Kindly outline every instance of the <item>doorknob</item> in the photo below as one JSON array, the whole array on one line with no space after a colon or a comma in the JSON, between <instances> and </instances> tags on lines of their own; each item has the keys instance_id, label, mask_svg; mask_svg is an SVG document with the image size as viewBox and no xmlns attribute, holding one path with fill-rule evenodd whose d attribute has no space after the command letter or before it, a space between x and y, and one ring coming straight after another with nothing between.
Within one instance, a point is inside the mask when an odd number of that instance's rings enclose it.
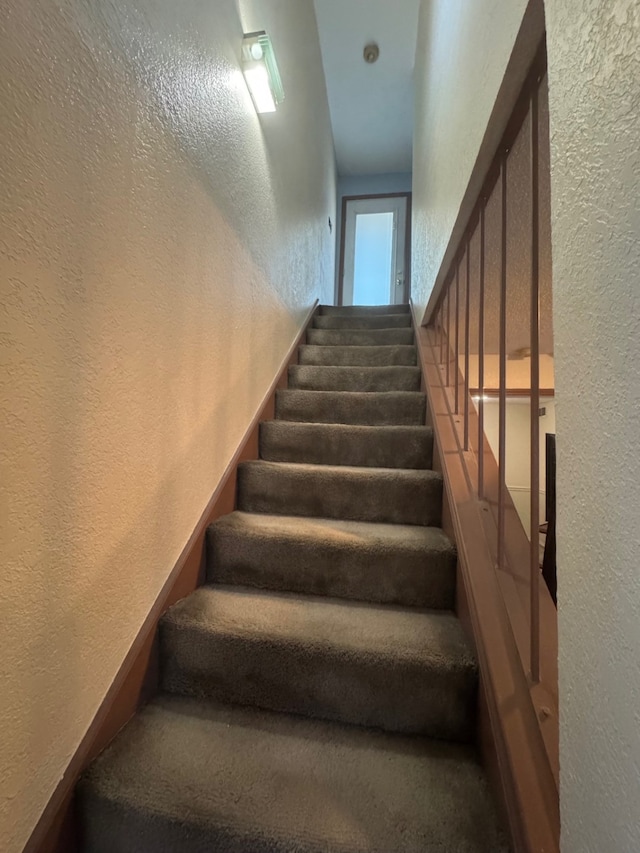
<instances>
[{"instance_id":1,"label":"doorknob","mask_svg":"<svg viewBox=\"0 0 640 853\"><path fill-rule=\"evenodd\" d=\"M404 282L404 274L401 272L397 274L396 279L396 285L399 287L403 286Z\"/></svg>"}]
</instances>

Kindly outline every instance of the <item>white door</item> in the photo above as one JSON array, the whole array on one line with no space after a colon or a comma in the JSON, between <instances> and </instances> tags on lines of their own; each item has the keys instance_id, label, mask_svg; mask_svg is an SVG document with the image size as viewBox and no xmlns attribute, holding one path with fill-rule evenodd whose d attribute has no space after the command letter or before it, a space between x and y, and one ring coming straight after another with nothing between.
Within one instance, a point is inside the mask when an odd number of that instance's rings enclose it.
<instances>
[{"instance_id":1,"label":"white door","mask_svg":"<svg viewBox=\"0 0 640 853\"><path fill-rule=\"evenodd\" d=\"M397 304L405 301L405 245L407 218L407 196L398 197L354 199L346 201L344 260L344 271L342 293L342 305L372 305Z\"/></svg>"}]
</instances>

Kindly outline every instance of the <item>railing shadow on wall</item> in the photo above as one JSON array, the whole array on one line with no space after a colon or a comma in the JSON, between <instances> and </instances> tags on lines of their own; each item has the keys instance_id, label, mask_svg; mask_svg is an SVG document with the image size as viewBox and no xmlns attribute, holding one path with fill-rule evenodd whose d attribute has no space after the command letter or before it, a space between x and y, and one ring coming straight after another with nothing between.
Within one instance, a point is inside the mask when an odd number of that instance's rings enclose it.
<instances>
[{"instance_id":1,"label":"railing shadow on wall","mask_svg":"<svg viewBox=\"0 0 640 853\"><path fill-rule=\"evenodd\" d=\"M506 742L497 746L498 760L510 763L505 783L505 767L499 768L503 786L511 784L514 790L504 792L508 810L519 814L511 828L517 850L556 850L559 831L558 788L558 715L557 616L553 600L541 571L540 529L545 517L545 435L540 429L541 399L545 406L554 406L553 341L551 289L550 179L546 55L543 43L537 53L439 295L418 336L429 399L463 573L471 625L478 647L482 678L493 699L487 703L494 733ZM510 474L517 467L528 472L529 512L518 511L509 490ZM497 404L496 436L490 441L488 411ZM544 568L555 587L555 560ZM526 429L517 429L513 424L526 422Z\"/></svg>"}]
</instances>

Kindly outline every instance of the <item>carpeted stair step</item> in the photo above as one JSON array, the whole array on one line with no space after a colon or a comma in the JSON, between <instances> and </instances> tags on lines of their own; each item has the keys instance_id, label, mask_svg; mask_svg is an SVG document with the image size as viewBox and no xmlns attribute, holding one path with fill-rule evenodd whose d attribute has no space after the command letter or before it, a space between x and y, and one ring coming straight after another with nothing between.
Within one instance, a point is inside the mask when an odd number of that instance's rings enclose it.
<instances>
[{"instance_id":1,"label":"carpeted stair step","mask_svg":"<svg viewBox=\"0 0 640 853\"><path fill-rule=\"evenodd\" d=\"M408 304L399 304L395 305L365 306L335 306L323 305L319 306L318 313L322 315L345 316L345 315L366 316L385 314L410 314L410 307Z\"/></svg>"},{"instance_id":2,"label":"carpeted stair step","mask_svg":"<svg viewBox=\"0 0 640 853\"><path fill-rule=\"evenodd\" d=\"M372 315L365 316L353 315L315 315L312 323L313 327L319 329L378 329L411 328L411 318L409 314Z\"/></svg>"},{"instance_id":3,"label":"carpeted stair step","mask_svg":"<svg viewBox=\"0 0 640 853\"><path fill-rule=\"evenodd\" d=\"M289 388L301 390L374 392L381 391L420 391L421 371L419 367L404 366L368 367L316 366L294 365L288 369Z\"/></svg>"},{"instance_id":4,"label":"carpeted stair step","mask_svg":"<svg viewBox=\"0 0 640 853\"><path fill-rule=\"evenodd\" d=\"M275 413L278 419L302 422L357 424L368 425L421 425L425 424L426 408L426 398L424 394L416 392L382 392L373 394L365 392L333 392L307 391L283 389L276 392Z\"/></svg>"},{"instance_id":5,"label":"carpeted stair step","mask_svg":"<svg viewBox=\"0 0 640 853\"><path fill-rule=\"evenodd\" d=\"M451 740L467 741L473 738L477 687L477 664L456 615L447 611L425 611L218 586L202 587L169 609L160 622L161 686L167 692L372 727Z\"/></svg>"},{"instance_id":6,"label":"carpeted stair step","mask_svg":"<svg viewBox=\"0 0 640 853\"><path fill-rule=\"evenodd\" d=\"M260 458L274 462L297 462L324 465L338 465L382 468L427 469L431 467L432 461L433 434L431 428L424 426L369 426L334 424L300 423L277 420L260 423Z\"/></svg>"},{"instance_id":7,"label":"carpeted stair step","mask_svg":"<svg viewBox=\"0 0 640 853\"><path fill-rule=\"evenodd\" d=\"M330 518L372 522L439 526L441 521L442 477L438 472L427 471L300 464L260 461L243 462L238 467L238 509L248 512Z\"/></svg>"},{"instance_id":8,"label":"carpeted stair step","mask_svg":"<svg viewBox=\"0 0 640 853\"><path fill-rule=\"evenodd\" d=\"M325 346L373 346L396 345L414 345L414 334L412 328L388 329L366 329L362 330L352 329L343 330L337 329L319 329L309 328L306 334L306 343L310 345Z\"/></svg>"},{"instance_id":9,"label":"carpeted stair step","mask_svg":"<svg viewBox=\"0 0 640 853\"><path fill-rule=\"evenodd\" d=\"M381 346L377 347L357 346L317 346L301 345L299 349L299 363L303 365L325 365L370 367L381 366L406 365L413 366L417 364L417 354L415 346Z\"/></svg>"},{"instance_id":10,"label":"carpeted stair step","mask_svg":"<svg viewBox=\"0 0 640 853\"><path fill-rule=\"evenodd\" d=\"M78 802L85 853L318 853L507 853L487 784L474 750L464 745L430 741L245 708L230 708L181 697L160 696L138 714L95 763L80 784Z\"/></svg>"},{"instance_id":11,"label":"carpeted stair step","mask_svg":"<svg viewBox=\"0 0 640 853\"><path fill-rule=\"evenodd\" d=\"M455 603L456 559L455 549L441 528L367 523L317 518L306 518L235 512L219 519L209 527L207 534L207 575L209 582L339 598L435 609L452 609Z\"/></svg>"}]
</instances>

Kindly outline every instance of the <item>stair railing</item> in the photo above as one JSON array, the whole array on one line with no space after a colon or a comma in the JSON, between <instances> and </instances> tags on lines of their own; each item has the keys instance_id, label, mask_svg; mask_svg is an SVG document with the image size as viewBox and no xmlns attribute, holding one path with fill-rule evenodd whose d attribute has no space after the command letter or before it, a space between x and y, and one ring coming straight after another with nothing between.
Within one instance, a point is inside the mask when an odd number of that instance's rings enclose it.
<instances>
[{"instance_id":1,"label":"stair railing","mask_svg":"<svg viewBox=\"0 0 640 853\"><path fill-rule=\"evenodd\" d=\"M459 471L465 513L467 489L479 511L484 537L529 692L533 714L541 740L552 791L544 793L551 811L557 810L558 758L557 627L555 605L555 516L547 521L550 535L543 578L541 551L541 490L544 486L544 437L540 429L541 408L554 397L551 292L550 182L546 53L541 45L438 295L430 305L421 335L433 371L425 370L432 400L444 401L456 447L449 444L442 454L456 454L454 471ZM530 491L528 507L517 506L509 487L509 467L522 467L526 458ZM528 441L515 437L507 422L515 401L529 406ZM489 440L488 417L490 403L493 422L497 400L496 438ZM549 819L557 826L558 815Z\"/></svg>"}]
</instances>

